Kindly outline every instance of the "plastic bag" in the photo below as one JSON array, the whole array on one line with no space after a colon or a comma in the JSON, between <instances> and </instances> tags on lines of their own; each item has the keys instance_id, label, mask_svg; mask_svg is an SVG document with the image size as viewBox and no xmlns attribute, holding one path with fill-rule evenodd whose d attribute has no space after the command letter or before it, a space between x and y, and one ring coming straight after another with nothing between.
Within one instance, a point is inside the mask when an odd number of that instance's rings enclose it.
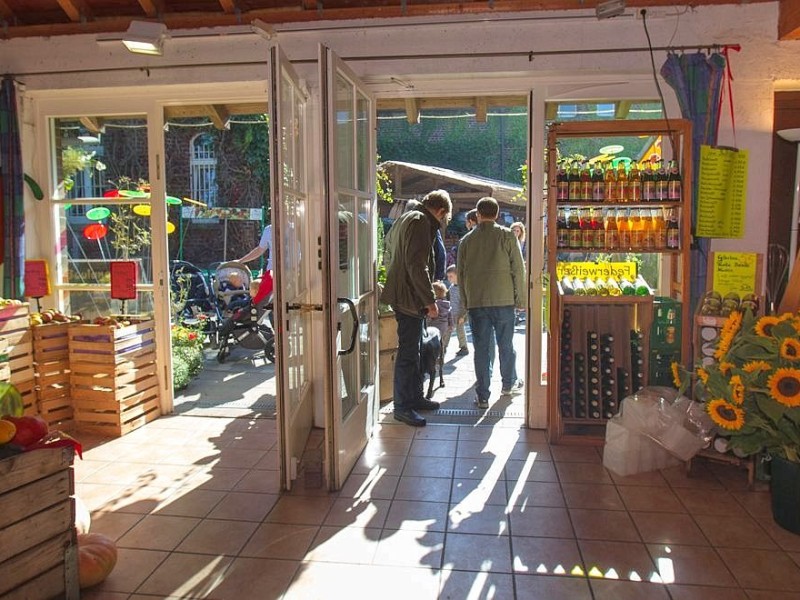
<instances>
[{"instance_id":1,"label":"plastic bag","mask_svg":"<svg viewBox=\"0 0 800 600\"><path fill-rule=\"evenodd\" d=\"M679 395L675 389L666 387L647 387L624 399L621 405L621 411L608 422L606 432L606 445L604 449L604 465L617 474L626 475L663 468L688 460L712 442L714 426L701 404Z\"/></svg>"}]
</instances>

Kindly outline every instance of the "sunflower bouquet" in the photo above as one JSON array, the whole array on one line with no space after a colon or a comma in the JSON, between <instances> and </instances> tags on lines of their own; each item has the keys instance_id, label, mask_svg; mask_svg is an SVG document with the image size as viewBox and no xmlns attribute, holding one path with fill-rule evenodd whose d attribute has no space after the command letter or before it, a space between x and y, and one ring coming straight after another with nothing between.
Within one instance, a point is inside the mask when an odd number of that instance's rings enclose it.
<instances>
[{"instance_id":1,"label":"sunflower bouquet","mask_svg":"<svg viewBox=\"0 0 800 600\"><path fill-rule=\"evenodd\" d=\"M783 315L756 317L748 311L731 313L721 331L714 356L717 362L710 365L698 367L693 374L687 373L675 362L672 367L676 387L682 391L696 378L695 390L705 405L706 410L719 429L720 436L728 438L730 448L745 456L763 452L795 462L800 462L800 314L787 313Z\"/></svg>"}]
</instances>

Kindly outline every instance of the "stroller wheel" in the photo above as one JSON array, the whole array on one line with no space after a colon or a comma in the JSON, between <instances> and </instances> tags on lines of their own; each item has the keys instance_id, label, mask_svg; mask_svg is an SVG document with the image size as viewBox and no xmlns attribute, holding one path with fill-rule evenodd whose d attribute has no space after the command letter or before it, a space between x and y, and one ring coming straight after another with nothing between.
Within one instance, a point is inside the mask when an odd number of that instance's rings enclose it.
<instances>
[{"instance_id":1,"label":"stroller wheel","mask_svg":"<svg viewBox=\"0 0 800 600\"><path fill-rule=\"evenodd\" d=\"M224 363L230 353L230 349L227 345L223 345L219 350L217 354L217 361L220 363Z\"/></svg>"},{"instance_id":2,"label":"stroller wheel","mask_svg":"<svg viewBox=\"0 0 800 600\"><path fill-rule=\"evenodd\" d=\"M274 339L272 340L268 340L265 346L265 358L270 362L274 364L275 362L275 350Z\"/></svg>"}]
</instances>

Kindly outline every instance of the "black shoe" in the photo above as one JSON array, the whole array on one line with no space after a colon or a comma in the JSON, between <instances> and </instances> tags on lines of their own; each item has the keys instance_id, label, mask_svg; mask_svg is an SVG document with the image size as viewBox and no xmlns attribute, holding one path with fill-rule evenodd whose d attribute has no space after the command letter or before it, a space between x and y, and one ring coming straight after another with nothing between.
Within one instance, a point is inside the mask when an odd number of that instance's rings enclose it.
<instances>
[{"instance_id":1,"label":"black shoe","mask_svg":"<svg viewBox=\"0 0 800 600\"><path fill-rule=\"evenodd\" d=\"M469 351L467 347L461 347L456 354L456 356L465 356L469 354Z\"/></svg>"},{"instance_id":2,"label":"black shoe","mask_svg":"<svg viewBox=\"0 0 800 600\"><path fill-rule=\"evenodd\" d=\"M426 420L413 409L394 409L394 419L415 427L421 427L426 425Z\"/></svg>"},{"instance_id":3,"label":"black shoe","mask_svg":"<svg viewBox=\"0 0 800 600\"><path fill-rule=\"evenodd\" d=\"M438 410L440 406L440 403L436 401L430 400L426 398L422 398L413 403L413 409L418 410Z\"/></svg>"}]
</instances>

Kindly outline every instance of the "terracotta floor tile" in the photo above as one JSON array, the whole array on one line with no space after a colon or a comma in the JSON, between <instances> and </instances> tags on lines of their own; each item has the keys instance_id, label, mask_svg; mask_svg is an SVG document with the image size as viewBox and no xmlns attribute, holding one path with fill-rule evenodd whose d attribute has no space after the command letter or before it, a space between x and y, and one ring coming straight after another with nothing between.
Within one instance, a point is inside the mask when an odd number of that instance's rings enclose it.
<instances>
[{"instance_id":1,"label":"terracotta floor tile","mask_svg":"<svg viewBox=\"0 0 800 600\"><path fill-rule=\"evenodd\" d=\"M384 529L401 529L445 532L448 521L448 503L416 501L396 500L393 501L384 525Z\"/></svg>"},{"instance_id":2,"label":"terracotta floor tile","mask_svg":"<svg viewBox=\"0 0 800 600\"><path fill-rule=\"evenodd\" d=\"M728 490L712 490L685 488L674 488L674 492L691 515L720 515L741 517L747 513L742 506Z\"/></svg>"},{"instance_id":3,"label":"terracotta floor tile","mask_svg":"<svg viewBox=\"0 0 800 600\"><path fill-rule=\"evenodd\" d=\"M342 527L346 526L367 527L382 527L386 519L391 504L391 500L356 500L348 498L338 498L332 505L324 521L324 525Z\"/></svg>"},{"instance_id":4,"label":"terracotta floor tile","mask_svg":"<svg viewBox=\"0 0 800 600\"><path fill-rule=\"evenodd\" d=\"M76 487L76 495L79 496L89 511L105 510L112 499L118 497L124 487L119 485L101 484L95 484L84 482L80 482Z\"/></svg>"},{"instance_id":5,"label":"terracotta floor tile","mask_svg":"<svg viewBox=\"0 0 800 600\"><path fill-rule=\"evenodd\" d=\"M381 534L381 529L375 528L343 527L345 528L323 526L318 531L306 555L306 560L315 561L357 564L371 564L376 551Z\"/></svg>"},{"instance_id":6,"label":"terracotta floor tile","mask_svg":"<svg viewBox=\"0 0 800 600\"><path fill-rule=\"evenodd\" d=\"M462 479L456 478L452 480L452 486L450 500L451 505L463 502L479 502L487 504L493 504L506 505L507 499L506 482L502 480L494 482L477 479Z\"/></svg>"},{"instance_id":7,"label":"terracotta floor tile","mask_svg":"<svg viewBox=\"0 0 800 600\"><path fill-rule=\"evenodd\" d=\"M673 600L748 600L748 596L743 590L736 588L683 585L673 585L666 586Z\"/></svg>"},{"instance_id":8,"label":"terracotta floor tile","mask_svg":"<svg viewBox=\"0 0 800 600\"><path fill-rule=\"evenodd\" d=\"M596 447L578 446L555 445L550 448L554 462L575 462L602 463L602 455Z\"/></svg>"},{"instance_id":9,"label":"terracotta floor tile","mask_svg":"<svg viewBox=\"0 0 800 600\"><path fill-rule=\"evenodd\" d=\"M445 534L441 532L405 530L384 530L381 534L372 564L392 566L427 567L439 570L442 565Z\"/></svg>"},{"instance_id":10,"label":"terracotta floor tile","mask_svg":"<svg viewBox=\"0 0 800 600\"><path fill-rule=\"evenodd\" d=\"M765 590L754 590L748 589L746 592L748 600L797 600L798 596L796 593L792 592L767 591Z\"/></svg>"},{"instance_id":11,"label":"terracotta floor tile","mask_svg":"<svg viewBox=\"0 0 800 600\"><path fill-rule=\"evenodd\" d=\"M509 501L512 506L539 506L562 507L566 506L564 495L560 484L556 483L540 482L525 482L527 483L518 484L511 486Z\"/></svg>"},{"instance_id":12,"label":"terracotta floor tile","mask_svg":"<svg viewBox=\"0 0 800 600\"><path fill-rule=\"evenodd\" d=\"M726 548L718 548L718 552L725 564L743 588L762 590L790 591L800 593L800 568L786 553L779 551Z\"/></svg>"},{"instance_id":13,"label":"terracotta floor tile","mask_svg":"<svg viewBox=\"0 0 800 600\"><path fill-rule=\"evenodd\" d=\"M511 536L512 549L513 569L515 573L561 576L570 576L585 577L586 571L579 550L577 542L572 539L547 538Z\"/></svg>"},{"instance_id":14,"label":"terracotta floor tile","mask_svg":"<svg viewBox=\"0 0 800 600\"><path fill-rule=\"evenodd\" d=\"M454 470L452 477L460 478L485 479L492 481L501 481L505 479L506 475L504 462L495 458L459 457L454 460Z\"/></svg>"},{"instance_id":15,"label":"terracotta floor tile","mask_svg":"<svg viewBox=\"0 0 800 600\"><path fill-rule=\"evenodd\" d=\"M214 467L209 467L195 474L188 483L194 488L199 489L203 489L227 491L231 491L242 478L249 473L249 469L241 469Z\"/></svg>"},{"instance_id":16,"label":"terracotta floor tile","mask_svg":"<svg viewBox=\"0 0 800 600\"><path fill-rule=\"evenodd\" d=\"M266 600L273 599L279 599L288 588L290 583L301 563L294 561L257 558L248 558L240 557L235 559L225 573L222 581L212 593L219 598L257 598Z\"/></svg>"},{"instance_id":17,"label":"terracotta floor tile","mask_svg":"<svg viewBox=\"0 0 800 600\"><path fill-rule=\"evenodd\" d=\"M456 448L457 444L456 440L420 439L415 438L408 453L409 456L432 457L439 458L441 457L450 458L456 455Z\"/></svg>"},{"instance_id":18,"label":"terracotta floor tile","mask_svg":"<svg viewBox=\"0 0 800 600\"><path fill-rule=\"evenodd\" d=\"M494 456L490 455L489 446L489 439L485 440L458 440L455 456L461 458L494 458Z\"/></svg>"},{"instance_id":19,"label":"terracotta floor tile","mask_svg":"<svg viewBox=\"0 0 800 600\"><path fill-rule=\"evenodd\" d=\"M510 460L505 463L505 477L509 482L524 481L558 482L559 478L554 463L536 459L535 461L515 460Z\"/></svg>"},{"instance_id":20,"label":"terracotta floor tile","mask_svg":"<svg viewBox=\"0 0 800 600\"><path fill-rule=\"evenodd\" d=\"M258 524L245 521L226 521L210 519L205 519L186 536L176 549L179 552L206 554L237 555L256 529Z\"/></svg>"},{"instance_id":21,"label":"terracotta floor tile","mask_svg":"<svg viewBox=\"0 0 800 600\"><path fill-rule=\"evenodd\" d=\"M466 502L450 507L447 532L476 533L494 535L508 535L509 531L508 520L505 507L498 505L485 505L475 504L471 506Z\"/></svg>"},{"instance_id":22,"label":"terracotta floor tile","mask_svg":"<svg viewBox=\"0 0 800 600\"><path fill-rule=\"evenodd\" d=\"M266 455L266 451L256 451L249 449L244 449L222 448L214 464L215 468L243 468L247 469L254 468L261 458Z\"/></svg>"},{"instance_id":23,"label":"terracotta floor tile","mask_svg":"<svg viewBox=\"0 0 800 600\"><path fill-rule=\"evenodd\" d=\"M693 518L713 546L735 548L752 548L772 550L777 550L778 547L759 524L753 519L747 515L739 516L734 519L724 515L695 515Z\"/></svg>"},{"instance_id":24,"label":"terracotta floor tile","mask_svg":"<svg viewBox=\"0 0 800 600\"><path fill-rule=\"evenodd\" d=\"M128 600L131 598L152 600L152 597L147 597L139 595L129 595L128 593L104 591L98 587L83 589L80 596L81 600Z\"/></svg>"},{"instance_id":25,"label":"terracotta floor tile","mask_svg":"<svg viewBox=\"0 0 800 600\"><path fill-rule=\"evenodd\" d=\"M685 508L675 494L670 489L657 486L621 486L617 489L626 507L630 511L669 512L685 513Z\"/></svg>"},{"instance_id":26,"label":"terracotta floor tile","mask_svg":"<svg viewBox=\"0 0 800 600\"><path fill-rule=\"evenodd\" d=\"M519 460L524 461L533 460L539 462L552 462L553 458L550 448L546 443L535 443L519 442L514 445L509 456L509 460Z\"/></svg>"},{"instance_id":27,"label":"terracotta floor tile","mask_svg":"<svg viewBox=\"0 0 800 600\"><path fill-rule=\"evenodd\" d=\"M566 504L570 508L581 508L605 510L625 510L625 507L619 494L615 486L599 484L563 483L561 486L563 490L563 494Z\"/></svg>"},{"instance_id":28,"label":"terracotta floor tile","mask_svg":"<svg viewBox=\"0 0 800 600\"><path fill-rule=\"evenodd\" d=\"M253 467L254 469L267 470L271 470L275 471L279 469L279 453L273 449L263 453L263 455Z\"/></svg>"},{"instance_id":29,"label":"terracotta floor tile","mask_svg":"<svg viewBox=\"0 0 800 600\"><path fill-rule=\"evenodd\" d=\"M291 560L300 560L304 558L313 540L319 530L319 526L307 525L297 525L264 523L259 525L240 553L240 556L263 558L281 558Z\"/></svg>"},{"instance_id":30,"label":"terracotta floor tile","mask_svg":"<svg viewBox=\"0 0 800 600\"><path fill-rule=\"evenodd\" d=\"M406 461L406 456L402 455L391 455L369 456L362 453L355 465L351 474L367 474L377 470L388 475L395 476L401 475Z\"/></svg>"},{"instance_id":31,"label":"terracotta floor tile","mask_svg":"<svg viewBox=\"0 0 800 600\"><path fill-rule=\"evenodd\" d=\"M105 535L116 541L130 530L130 529L145 517L145 515L133 513L127 513L108 511L110 512L96 512L91 515L91 522L90 531L93 533L100 533Z\"/></svg>"},{"instance_id":32,"label":"terracotta floor tile","mask_svg":"<svg viewBox=\"0 0 800 600\"><path fill-rule=\"evenodd\" d=\"M156 570L161 563L171 556L169 552L124 548L118 548L117 563L107 579L92 589L96 592L104 591L132 593L139 590L140 585Z\"/></svg>"},{"instance_id":33,"label":"terracotta floor tile","mask_svg":"<svg viewBox=\"0 0 800 600\"><path fill-rule=\"evenodd\" d=\"M691 470L688 474L684 464L660 470L662 475L672 487L687 487L695 489L713 489L720 490L725 488L713 473L707 467L701 460L695 460L692 464Z\"/></svg>"},{"instance_id":34,"label":"terracotta floor tile","mask_svg":"<svg viewBox=\"0 0 800 600\"><path fill-rule=\"evenodd\" d=\"M776 523L771 515L768 517L760 517L755 519L764 531L765 530L772 540L774 540L781 549L788 552L800 552L800 535L794 533L785 529Z\"/></svg>"},{"instance_id":35,"label":"terracotta floor tile","mask_svg":"<svg viewBox=\"0 0 800 600\"><path fill-rule=\"evenodd\" d=\"M450 499L451 485L451 480L444 478L435 478L413 477L404 476L399 479L395 494L395 499L408 500L415 500L437 502L446 502Z\"/></svg>"},{"instance_id":36,"label":"terracotta floor tile","mask_svg":"<svg viewBox=\"0 0 800 600\"><path fill-rule=\"evenodd\" d=\"M586 571L590 577L602 577L624 581L662 583L657 568L645 544L637 543L579 540L578 545L580 549Z\"/></svg>"},{"instance_id":37,"label":"terracotta floor tile","mask_svg":"<svg viewBox=\"0 0 800 600\"><path fill-rule=\"evenodd\" d=\"M574 509L570 508L569 512L577 539L594 540L625 541L640 542L641 538L629 514L623 511L605 511L589 509Z\"/></svg>"},{"instance_id":38,"label":"terracotta floor tile","mask_svg":"<svg viewBox=\"0 0 800 600\"><path fill-rule=\"evenodd\" d=\"M669 485L659 470L655 470L624 476L622 476L610 471L610 474L615 484L621 486L664 486Z\"/></svg>"},{"instance_id":39,"label":"terracotta floor tile","mask_svg":"<svg viewBox=\"0 0 800 600\"><path fill-rule=\"evenodd\" d=\"M457 571L450 569L444 569L441 573L441 587L437 598L451 600L473 598L488 599L492 598L499 599L514 597L514 586L512 574L463 571Z\"/></svg>"},{"instance_id":40,"label":"terracotta floor tile","mask_svg":"<svg viewBox=\"0 0 800 600\"><path fill-rule=\"evenodd\" d=\"M408 456L402 474L404 476L435 477L442 477L449 478L453 476L453 472L454 458L438 458L414 456Z\"/></svg>"},{"instance_id":41,"label":"terracotta floor tile","mask_svg":"<svg viewBox=\"0 0 800 600\"><path fill-rule=\"evenodd\" d=\"M457 570L508 573L512 572L511 551L508 537L474 534L448 533L445 538L444 557L443 567Z\"/></svg>"},{"instance_id":42,"label":"terracotta floor tile","mask_svg":"<svg viewBox=\"0 0 800 600\"><path fill-rule=\"evenodd\" d=\"M664 583L668 585L674 583L692 585L701 585L727 587L736 587L736 581L733 576L715 550L709 547L666 544L648 544L648 550L656 563L658 570Z\"/></svg>"},{"instance_id":43,"label":"terracotta floor tile","mask_svg":"<svg viewBox=\"0 0 800 600\"><path fill-rule=\"evenodd\" d=\"M460 428L442 424L428 424L426 427L417 429L418 430L412 432L414 439L430 439L453 440L457 440L459 436ZM405 426L400 426L396 429L401 429L408 430L409 428Z\"/></svg>"},{"instance_id":44,"label":"terracotta floor tile","mask_svg":"<svg viewBox=\"0 0 800 600\"><path fill-rule=\"evenodd\" d=\"M769 493L754 491L746 491L742 492L732 492L733 496L746 511L752 516L758 518L772 518L771 496Z\"/></svg>"},{"instance_id":45,"label":"terracotta floor tile","mask_svg":"<svg viewBox=\"0 0 800 600\"><path fill-rule=\"evenodd\" d=\"M254 469L250 471L234 486L233 491L265 493L276 494L280 493L280 484L278 471L271 471Z\"/></svg>"},{"instance_id":46,"label":"terracotta floor tile","mask_svg":"<svg viewBox=\"0 0 800 600\"><path fill-rule=\"evenodd\" d=\"M233 560L231 557L207 555L178 553L174 552L169 555L141 585L135 591L139 593L165 597L170 595L218 599L223 598L215 593L226 572Z\"/></svg>"},{"instance_id":47,"label":"terracotta floor tile","mask_svg":"<svg viewBox=\"0 0 800 600\"><path fill-rule=\"evenodd\" d=\"M120 547L169 551L174 550L187 535L202 521L198 518L152 515L147 515L137 523L124 535L117 542Z\"/></svg>"},{"instance_id":48,"label":"terracotta floor tile","mask_svg":"<svg viewBox=\"0 0 800 600\"><path fill-rule=\"evenodd\" d=\"M378 468L369 473L351 473L339 493L339 496L344 498L371 499L393 499L400 479L399 476L388 475Z\"/></svg>"},{"instance_id":49,"label":"terracotta floor tile","mask_svg":"<svg viewBox=\"0 0 800 600\"><path fill-rule=\"evenodd\" d=\"M274 494L261 494L241 492L229 492L209 513L208 518L238 520L261 522L270 511L278 500L279 496Z\"/></svg>"},{"instance_id":50,"label":"terracotta floor tile","mask_svg":"<svg viewBox=\"0 0 800 600\"><path fill-rule=\"evenodd\" d=\"M394 438L374 437L368 442L364 452L364 456L376 457L390 455L398 455L407 456L412 445L413 438Z\"/></svg>"},{"instance_id":51,"label":"terracotta floor tile","mask_svg":"<svg viewBox=\"0 0 800 600\"><path fill-rule=\"evenodd\" d=\"M323 497L281 496L277 501L265 520L267 522L312 525L321 525L336 498Z\"/></svg>"},{"instance_id":52,"label":"terracotta floor tile","mask_svg":"<svg viewBox=\"0 0 800 600\"><path fill-rule=\"evenodd\" d=\"M613 483L608 471L598 462L556 462L556 466L559 478L562 483L586 483L609 484Z\"/></svg>"},{"instance_id":53,"label":"terracotta floor tile","mask_svg":"<svg viewBox=\"0 0 800 600\"><path fill-rule=\"evenodd\" d=\"M604 579L598 579L590 578L589 583L594 595L594 600L669 600L670 596L666 588L663 584L655 584L646 582L624 581Z\"/></svg>"},{"instance_id":54,"label":"terracotta floor tile","mask_svg":"<svg viewBox=\"0 0 800 600\"><path fill-rule=\"evenodd\" d=\"M535 536L565 538L574 538L574 531L566 508L542 507L530 507L514 507L509 515L511 534L515 536Z\"/></svg>"},{"instance_id":55,"label":"terracotta floor tile","mask_svg":"<svg viewBox=\"0 0 800 600\"><path fill-rule=\"evenodd\" d=\"M516 574L514 578L518 597L533 600L567 599L572 600L590 600L592 597L588 581L584 578L538 575L526 575Z\"/></svg>"},{"instance_id":56,"label":"terracotta floor tile","mask_svg":"<svg viewBox=\"0 0 800 600\"><path fill-rule=\"evenodd\" d=\"M642 540L648 543L682 544L691 545L709 545L708 540L691 516L684 514L648 512L630 512L631 516L641 536Z\"/></svg>"},{"instance_id":57,"label":"terracotta floor tile","mask_svg":"<svg viewBox=\"0 0 800 600\"><path fill-rule=\"evenodd\" d=\"M159 515L167 515L203 518L207 516L211 511L226 495L226 491L199 489L180 489L160 503L157 509Z\"/></svg>"}]
</instances>

